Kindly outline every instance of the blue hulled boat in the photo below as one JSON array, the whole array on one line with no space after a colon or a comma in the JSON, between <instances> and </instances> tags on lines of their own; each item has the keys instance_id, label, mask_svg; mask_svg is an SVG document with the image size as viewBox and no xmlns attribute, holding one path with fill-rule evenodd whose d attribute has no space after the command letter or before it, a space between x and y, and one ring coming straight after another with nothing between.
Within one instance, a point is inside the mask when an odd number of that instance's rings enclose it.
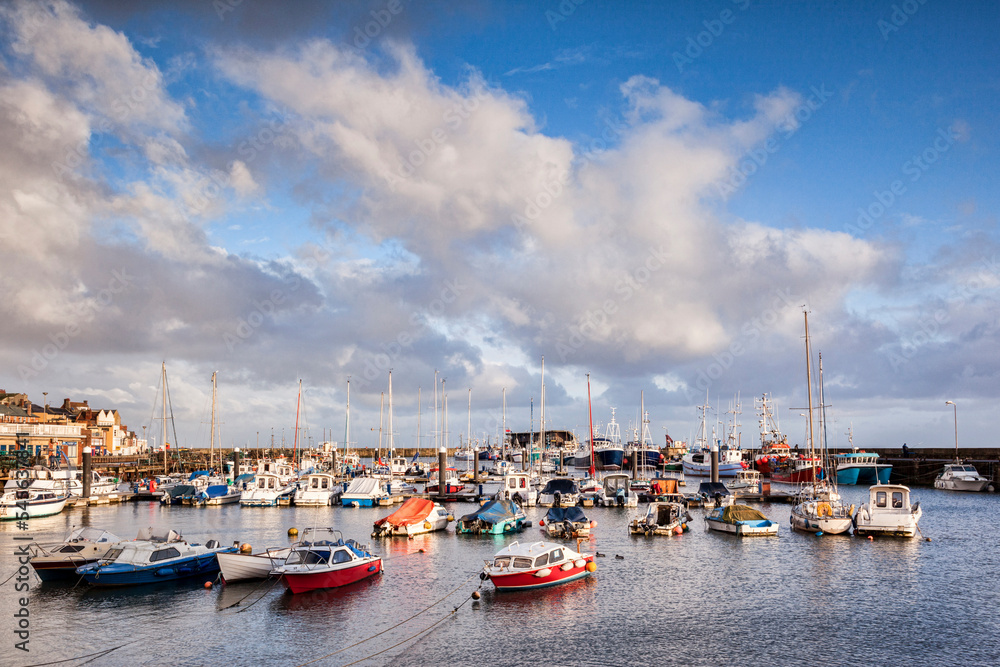
<instances>
[{"instance_id":1,"label":"blue hulled boat","mask_svg":"<svg viewBox=\"0 0 1000 667\"><path fill-rule=\"evenodd\" d=\"M891 464L878 463L879 454L870 452L854 452L835 454L837 483L847 485L862 485L888 484L892 468Z\"/></svg>"},{"instance_id":2,"label":"blue hulled boat","mask_svg":"<svg viewBox=\"0 0 1000 667\"><path fill-rule=\"evenodd\" d=\"M177 533L171 530L164 535L156 535L151 528L140 531L135 540L118 542L110 546L105 554L96 562L76 568L76 574L82 576L88 583L98 586L130 586L156 583L198 576L210 577L220 570L216 553L234 553L237 547L221 547L217 541L211 540L205 544L188 543Z\"/></svg>"}]
</instances>

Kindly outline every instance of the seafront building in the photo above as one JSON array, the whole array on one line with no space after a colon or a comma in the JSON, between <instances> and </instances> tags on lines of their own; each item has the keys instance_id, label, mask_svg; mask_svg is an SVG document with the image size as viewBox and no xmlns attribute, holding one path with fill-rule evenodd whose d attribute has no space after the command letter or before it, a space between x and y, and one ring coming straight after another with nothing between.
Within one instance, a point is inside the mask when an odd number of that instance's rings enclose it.
<instances>
[{"instance_id":1,"label":"seafront building","mask_svg":"<svg viewBox=\"0 0 1000 667\"><path fill-rule=\"evenodd\" d=\"M27 450L30 456L43 458L51 464L57 465L59 461L67 461L75 465L81 465L83 448L88 445L96 455L112 456L137 454L147 450L146 442L121 422L121 416L117 410L92 410L87 401L73 402L66 398L60 406L36 405L24 393L9 393L0 389L0 457L7 456L18 450Z\"/></svg>"}]
</instances>

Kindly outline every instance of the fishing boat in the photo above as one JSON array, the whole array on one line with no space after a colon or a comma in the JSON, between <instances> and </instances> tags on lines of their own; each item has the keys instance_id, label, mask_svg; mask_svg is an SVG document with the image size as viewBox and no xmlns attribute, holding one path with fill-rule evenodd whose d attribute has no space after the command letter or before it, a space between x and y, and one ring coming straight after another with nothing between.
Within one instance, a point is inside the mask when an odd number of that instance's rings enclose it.
<instances>
[{"instance_id":1,"label":"fishing boat","mask_svg":"<svg viewBox=\"0 0 1000 667\"><path fill-rule=\"evenodd\" d=\"M338 483L333 475L329 473L310 473L301 479L298 487L294 493L294 505L299 506L324 506L336 504L344 488Z\"/></svg>"},{"instance_id":2,"label":"fishing boat","mask_svg":"<svg viewBox=\"0 0 1000 667\"><path fill-rule=\"evenodd\" d=\"M390 495L387 491L385 481L381 479L368 477L362 477L353 479L347 489L340 495L340 504L344 507L375 507L379 505L380 501L389 499Z\"/></svg>"},{"instance_id":3,"label":"fishing boat","mask_svg":"<svg viewBox=\"0 0 1000 667\"><path fill-rule=\"evenodd\" d=\"M631 489L631 477L625 473L614 473L605 475L602 484L602 488L597 498L599 504L606 507L638 507L638 494Z\"/></svg>"},{"instance_id":4,"label":"fishing boat","mask_svg":"<svg viewBox=\"0 0 1000 667\"><path fill-rule=\"evenodd\" d=\"M549 537L558 538L574 538L589 537L592 523L585 515L582 509L578 507L551 507L543 520L539 522L541 527Z\"/></svg>"},{"instance_id":5,"label":"fishing boat","mask_svg":"<svg viewBox=\"0 0 1000 667\"><path fill-rule=\"evenodd\" d=\"M454 521L453 515L441 505L428 499L414 498L408 499L393 513L374 522L372 537L376 538L388 536L412 536L435 531L444 530L449 522Z\"/></svg>"},{"instance_id":6,"label":"fishing boat","mask_svg":"<svg viewBox=\"0 0 1000 667\"><path fill-rule=\"evenodd\" d=\"M539 492L537 502L538 506L550 507L554 506L559 507L571 507L577 505L580 499L580 490L575 479L566 477L557 477L549 480Z\"/></svg>"},{"instance_id":7,"label":"fishing boat","mask_svg":"<svg viewBox=\"0 0 1000 667\"><path fill-rule=\"evenodd\" d=\"M708 529L740 536L772 536L778 533L778 524L770 520L759 510L743 505L733 504L712 509L705 518Z\"/></svg>"},{"instance_id":8,"label":"fishing boat","mask_svg":"<svg viewBox=\"0 0 1000 667\"><path fill-rule=\"evenodd\" d=\"M223 547L215 540L209 540L206 544L189 543L172 530L164 534L155 534L152 528L140 531L135 540L118 542L111 545L105 555L96 562L79 567L74 571L90 584L98 586L123 586L149 584L198 576L208 576L220 571L216 553L235 551L235 547Z\"/></svg>"},{"instance_id":9,"label":"fishing boat","mask_svg":"<svg viewBox=\"0 0 1000 667\"><path fill-rule=\"evenodd\" d=\"M28 548L31 555L29 563L42 581L68 580L75 578L77 568L97 561L105 554L111 545L121 541L119 537L102 529L87 527L81 527L73 530L64 541L56 544L42 545L35 543L30 544Z\"/></svg>"},{"instance_id":10,"label":"fishing boat","mask_svg":"<svg viewBox=\"0 0 1000 667\"><path fill-rule=\"evenodd\" d=\"M541 541L523 545L516 541L496 553L492 561L487 561L480 577L483 581L490 580L498 591L510 591L536 589L570 582L588 576L597 569L593 554L580 553L561 545Z\"/></svg>"},{"instance_id":11,"label":"fishing boat","mask_svg":"<svg viewBox=\"0 0 1000 667\"><path fill-rule=\"evenodd\" d=\"M20 520L50 516L62 512L68 499L66 495L51 490L24 488L5 492L0 497L0 520Z\"/></svg>"},{"instance_id":12,"label":"fishing boat","mask_svg":"<svg viewBox=\"0 0 1000 667\"><path fill-rule=\"evenodd\" d=\"M291 547L273 547L257 553L244 553L242 549L231 552L221 552L216 555L224 582L229 583L240 581L269 578L271 572L282 565L291 551Z\"/></svg>"},{"instance_id":13,"label":"fishing boat","mask_svg":"<svg viewBox=\"0 0 1000 667\"><path fill-rule=\"evenodd\" d=\"M862 504L858 509L853 522L855 534L860 536L875 535L893 536L910 538L915 536L918 530L918 523L922 513L919 502L910 504L910 489L902 485L878 484L869 487L869 502Z\"/></svg>"},{"instance_id":14,"label":"fishing boat","mask_svg":"<svg viewBox=\"0 0 1000 667\"><path fill-rule=\"evenodd\" d=\"M629 525L629 533L633 535L678 535L689 530L688 525L692 518L682 503L654 501L648 504L644 516L633 519Z\"/></svg>"},{"instance_id":15,"label":"fishing boat","mask_svg":"<svg viewBox=\"0 0 1000 667\"><path fill-rule=\"evenodd\" d=\"M838 484L854 485L873 484L888 484L891 473L892 465L879 463L879 454L873 452L855 451L836 454L834 458L837 464L836 475Z\"/></svg>"},{"instance_id":16,"label":"fishing boat","mask_svg":"<svg viewBox=\"0 0 1000 667\"><path fill-rule=\"evenodd\" d=\"M280 577L287 590L294 594L348 585L381 573L383 560L370 552L369 547L350 539L344 540L340 531L328 528L314 530L311 540L294 545L284 563L273 570L272 574Z\"/></svg>"},{"instance_id":17,"label":"fishing boat","mask_svg":"<svg viewBox=\"0 0 1000 667\"><path fill-rule=\"evenodd\" d=\"M653 443L649 427L649 415L644 406L644 392L641 392L640 411L642 416L640 430L632 432L637 436L626 446L626 457L629 465L635 464L636 468L640 470L644 468L656 468L660 466L662 458L662 451Z\"/></svg>"},{"instance_id":18,"label":"fishing boat","mask_svg":"<svg viewBox=\"0 0 1000 667\"><path fill-rule=\"evenodd\" d=\"M267 472L257 474L254 480L254 484L242 491L239 501L241 506L250 507L268 507L277 506L282 497L291 497L295 489L293 484L274 473Z\"/></svg>"},{"instance_id":19,"label":"fishing boat","mask_svg":"<svg viewBox=\"0 0 1000 667\"><path fill-rule=\"evenodd\" d=\"M534 507L537 503L538 492L533 483L532 477L528 472L510 471L504 476L503 485L503 492L504 498L511 500L521 507Z\"/></svg>"},{"instance_id":20,"label":"fishing boat","mask_svg":"<svg viewBox=\"0 0 1000 667\"><path fill-rule=\"evenodd\" d=\"M501 534L520 531L527 525L525 513L518 505L508 499L493 499L485 503L474 512L461 517L456 524L456 532L460 534Z\"/></svg>"},{"instance_id":21,"label":"fishing boat","mask_svg":"<svg viewBox=\"0 0 1000 667\"><path fill-rule=\"evenodd\" d=\"M607 426L605 437L593 438L593 456L594 464L597 470L619 470L623 468L624 464L625 451L621 441L620 429L615 418L615 408L612 408L612 417Z\"/></svg>"},{"instance_id":22,"label":"fishing boat","mask_svg":"<svg viewBox=\"0 0 1000 667\"><path fill-rule=\"evenodd\" d=\"M945 464L942 471L935 479L933 488L947 490L974 492L982 492L990 482L988 478L981 476L972 464Z\"/></svg>"},{"instance_id":23,"label":"fishing boat","mask_svg":"<svg viewBox=\"0 0 1000 667\"><path fill-rule=\"evenodd\" d=\"M712 477L712 446L718 450L718 474L720 478L729 478L736 477L740 471L744 470L747 466L743 461L742 450L728 442L724 446L720 439L716 439L714 426L711 439L714 444L710 447L707 423L707 413L710 408L707 402L698 408L701 413L701 423L695 449L685 454L682 458L682 469L685 477Z\"/></svg>"}]
</instances>

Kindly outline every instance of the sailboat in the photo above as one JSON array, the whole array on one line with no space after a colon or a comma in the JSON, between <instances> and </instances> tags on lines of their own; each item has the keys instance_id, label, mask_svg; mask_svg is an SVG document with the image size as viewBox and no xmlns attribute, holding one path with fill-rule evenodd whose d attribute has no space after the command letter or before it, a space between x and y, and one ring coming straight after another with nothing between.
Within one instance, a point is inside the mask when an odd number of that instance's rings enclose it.
<instances>
[{"instance_id":1,"label":"sailboat","mask_svg":"<svg viewBox=\"0 0 1000 667\"><path fill-rule=\"evenodd\" d=\"M340 462L340 468L342 473L352 475L361 468L360 457L357 453L352 453L350 449L350 378L348 378L347 383L346 409L345 430L345 438L344 442L345 446L344 453Z\"/></svg>"},{"instance_id":2,"label":"sailboat","mask_svg":"<svg viewBox=\"0 0 1000 667\"><path fill-rule=\"evenodd\" d=\"M817 475L814 470L810 476L811 484L804 487L799 497L800 502L793 507L790 518L791 525L794 529L821 534L843 534L851 529L852 523L853 507L846 507L836 488L836 482L832 480L817 481ZM814 441L810 344L808 324L808 314L804 311L809 433L809 456L812 461L816 460ZM822 379L821 381L820 409L823 410Z\"/></svg>"}]
</instances>

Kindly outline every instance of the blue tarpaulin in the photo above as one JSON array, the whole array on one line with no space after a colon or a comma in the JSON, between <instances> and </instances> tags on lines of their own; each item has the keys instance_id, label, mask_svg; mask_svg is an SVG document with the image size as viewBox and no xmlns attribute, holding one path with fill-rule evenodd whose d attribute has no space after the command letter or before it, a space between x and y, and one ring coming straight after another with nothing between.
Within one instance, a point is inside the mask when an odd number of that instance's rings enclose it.
<instances>
[{"instance_id":1,"label":"blue tarpaulin","mask_svg":"<svg viewBox=\"0 0 1000 667\"><path fill-rule=\"evenodd\" d=\"M502 521L513 518L518 510L517 506L511 501L506 499L497 499L488 502L472 513L461 517L460 522L470 522L480 519L490 524L496 524Z\"/></svg>"},{"instance_id":2,"label":"blue tarpaulin","mask_svg":"<svg viewBox=\"0 0 1000 667\"><path fill-rule=\"evenodd\" d=\"M576 522L587 522L588 520L581 508L576 506L566 508L558 507L553 507L548 510L545 519L546 523L556 523L565 521Z\"/></svg>"}]
</instances>

